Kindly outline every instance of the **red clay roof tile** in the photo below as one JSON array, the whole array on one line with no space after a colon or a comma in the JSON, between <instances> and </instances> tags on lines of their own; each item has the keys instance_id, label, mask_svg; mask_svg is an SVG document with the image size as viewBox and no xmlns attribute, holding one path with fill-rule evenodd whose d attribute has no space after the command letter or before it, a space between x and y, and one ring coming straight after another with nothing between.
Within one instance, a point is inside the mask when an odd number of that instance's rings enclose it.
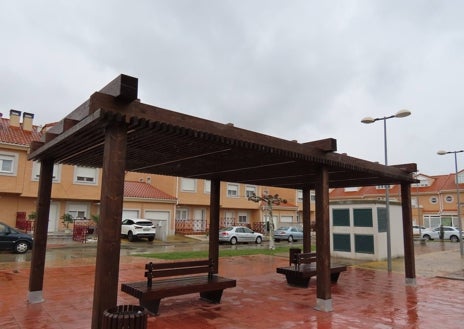
<instances>
[{"instance_id":1,"label":"red clay roof tile","mask_svg":"<svg viewBox=\"0 0 464 329\"><path fill-rule=\"evenodd\" d=\"M176 198L156 188L149 184L143 182L127 181L124 184L124 197L133 198L153 199L162 200L176 200Z\"/></svg>"},{"instance_id":2,"label":"red clay roof tile","mask_svg":"<svg viewBox=\"0 0 464 329\"><path fill-rule=\"evenodd\" d=\"M40 140L41 134L38 126L33 126L31 131L26 131L19 127L10 127L10 120L5 118L0 118L0 142L2 143L18 145L27 146L33 141L37 141Z\"/></svg>"}]
</instances>

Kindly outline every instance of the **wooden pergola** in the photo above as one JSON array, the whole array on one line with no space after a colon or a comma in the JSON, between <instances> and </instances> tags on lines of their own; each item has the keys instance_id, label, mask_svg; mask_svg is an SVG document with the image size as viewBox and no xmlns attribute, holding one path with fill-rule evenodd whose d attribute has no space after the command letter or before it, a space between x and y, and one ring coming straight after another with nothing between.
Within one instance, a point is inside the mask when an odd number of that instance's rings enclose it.
<instances>
[{"instance_id":1,"label":"wooden pergola","mask_svg":"<svg viewBox=\"0 0 464 329\"><path fill-rule=\"evenodd\" d=\"M199 118L141 103L138 97L138 79L125 75L120 75L101 90L92 94L88 100L69 114L54 127L44 134L42 140L31 145L29 159L41 162L34 249L32 255L28 300L32 303L43 301L43 284L53 167L55 163L102 168L102 182L99 231L96 262L92 323L92 329L100 328L104 310L117 305L120 247L120 236L123 199L124 173L130 171L211 180L210 210L209 257L213 259L218 273L219 241L220 181L298 189L303 190L303 202L304 252L310 251L310 189L316 190L317 268L318 272L316 308L323 311L332 311L330 271L329 188L359 186L397 184L401 185L406 284L415 284L415 267L412 229L411 184L415 182L412 173L417 171L415 164L387 166L336 153L336 141L331 139L302 143L282 139Z\"/></svg>"}]
</instances>

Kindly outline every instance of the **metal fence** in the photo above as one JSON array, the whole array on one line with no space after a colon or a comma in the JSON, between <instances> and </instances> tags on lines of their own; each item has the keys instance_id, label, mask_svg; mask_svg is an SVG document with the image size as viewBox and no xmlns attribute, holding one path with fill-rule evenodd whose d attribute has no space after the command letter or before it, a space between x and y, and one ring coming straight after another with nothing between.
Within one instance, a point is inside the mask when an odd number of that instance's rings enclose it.
<instances>
[{"instance_id":1,"label":"metal fence","mask_svg":"<svg viewBox=\"0 0 464 329\"><path fill-rule=\"evenodd\" d=\"M175 230L176 234L193 235L198 235L207 234L209 231L209 222L204 219L177 219L175 222ZM232 218L221 218L220 221L219 227L222 228L230 226L244 226L248 227L257 232L261 233L265 233L265 222L241 223L236 220Z\"/></svg>"}]
</instances>

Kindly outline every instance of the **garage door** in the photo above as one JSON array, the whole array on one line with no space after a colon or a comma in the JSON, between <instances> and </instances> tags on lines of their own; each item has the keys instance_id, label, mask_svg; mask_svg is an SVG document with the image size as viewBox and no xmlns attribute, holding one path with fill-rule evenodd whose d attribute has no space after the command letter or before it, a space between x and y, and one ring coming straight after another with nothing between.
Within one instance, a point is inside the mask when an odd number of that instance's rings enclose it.
<instances>
[{"instance_id":1,"label":"garage door","mask_svg":"<svg viewBox=\"0 0 464 329\"><path fill-rule=\"evenodd\" d=\"M122 219L131 218L139 218L139 211L137 210L123 210L122 215Z\"/></svg>"},{"instance_id":2,"label":"garage door","mask_svg":"<svg viewBox=\"0 0 464 329\"><path fill-rule=\"evenodd\" d=\"M170 212L166 211L145 211L145 215L144 215L146 219L150 219L155 225L157 229L156 240L166 241L169 230L169 228Z\"/></svg>"},{"instance_id":3,"label":"garage door","mask_svg":"<svg viewBox=\"0 0 464 329\"><path fill-rule=\"evenodd\" d=\"M281 216L280 219L281 223L292 223L293 221L293 216Z\"/></svg>"},{"instance_id":4,"label":"garage door","mask_svg":"<svg viewBox=\"0 0 464 329\"><path fill-rule=\"evenodd\" d=\"M166 211L145 211L145 216L144 218L152 220L157 220L168 221L170 218L170 212Z\"/></svg>"}]
</instances>

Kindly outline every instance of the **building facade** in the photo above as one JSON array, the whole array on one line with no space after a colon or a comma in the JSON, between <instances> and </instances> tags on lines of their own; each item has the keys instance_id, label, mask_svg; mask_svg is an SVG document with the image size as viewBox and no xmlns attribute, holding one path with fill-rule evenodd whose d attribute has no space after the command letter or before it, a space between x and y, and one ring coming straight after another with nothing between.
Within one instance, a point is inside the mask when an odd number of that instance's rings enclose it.
<instances>
[{"instance_id":1,"label":"building facade","mask_svg":"<svg viewBox=\"0 0 464 329\"><path fill-rule=\"evenodd\" d=\"M123 211L122 217L141 218L151 219L158 227L160 232L165 236L177 233L188 234L202 234L208 231L211 182L207 180L126 172ZM21 223L33 221L36 208L38 185L40 174L40 163L26 160L30 143L40 139L42 135L52 124L41 127L33 124L34 114L10 110L10 119L0 117L0 221L15 226ZM264 233L271 218L265 204L249 201L249 195L277 194L287 201L272 208L272 220L276 227L284 225L302 225L302 191L298 190L225 182L221 182L220 205L221 226L244 225ZM51 201L48 232L62 232L68 226L61 220L65 214L69 214L75 219L84 219L97 218L99 213L101 186L101 169L92 168L55 164L53 175L52 197ZM420 183L412 185L412 199L413 219L416 224L431 228L441 224L457 226L457 201L456 174L432 176L417 174ZM339 188L330 190L330 199L334 201L359 200L385 200L385 186ZM391 202L400 201L400 186L390 186L390 198ZM315 197L311 192L311 222L315 217ZM460 172L457 178L461 188L464 188L464 172Z\"/></svg>"},{"instance_id":2,"label":"building facade","mask_svg":"<svg viewBox=\"0 0 464 329\"><path fill-rule=\"evenodd\" d=\"M458 186L460 191L464 188L464 171L460 171L457 176L453 174L430 176L420 173L415 176L420 182L411 186L411 198L414 224L426 227L436 227L442 225L458 227ZM331 200L385 200L385 186L371 186L369 187L338 188L331 191L330 196ZM389 197L392 202L401 202L400 190L400 186L394 185L390 187ZM460 193L460 203L462 206L464 199L462 193ZM456 182L460 183L457 186Z\"/></svg>"},{"instance_id":3,"label":"building facade","mask_svg":"<svg viewBox=\"0 0 464 329\"><path fill-rule=\"evenodd\" d=\"M210 196L210 182L205 180L127 172L125 179L123 212L122 217L151 219L165 236L177 233L192 234L207 232L208 227ZM34 114L24 113L21 121L21 111L11 110L9 119L0 117L0 220L14 226L20 226L27 221L29 226L20 228L30 229L35 216L38 186L40 175L40 163L26 160L31 141L40 140L41 136L52 124L40 127L33 124ZM266 222L270 220L268 210L264 205L247 200L250 195L277 194L288 202L272 207L273 220L276 226L301 223L301 191L233 183L221 182L221 207L220 214L222 226L235 225L245 225L257 230L263 231ZM76 220L98 218L101 188L101 169L92 168L55 164L53 175L52 197L51 201L48 232L61 232L69 227L62 219L66 213Z\"/></svg>"}]
</instances>

